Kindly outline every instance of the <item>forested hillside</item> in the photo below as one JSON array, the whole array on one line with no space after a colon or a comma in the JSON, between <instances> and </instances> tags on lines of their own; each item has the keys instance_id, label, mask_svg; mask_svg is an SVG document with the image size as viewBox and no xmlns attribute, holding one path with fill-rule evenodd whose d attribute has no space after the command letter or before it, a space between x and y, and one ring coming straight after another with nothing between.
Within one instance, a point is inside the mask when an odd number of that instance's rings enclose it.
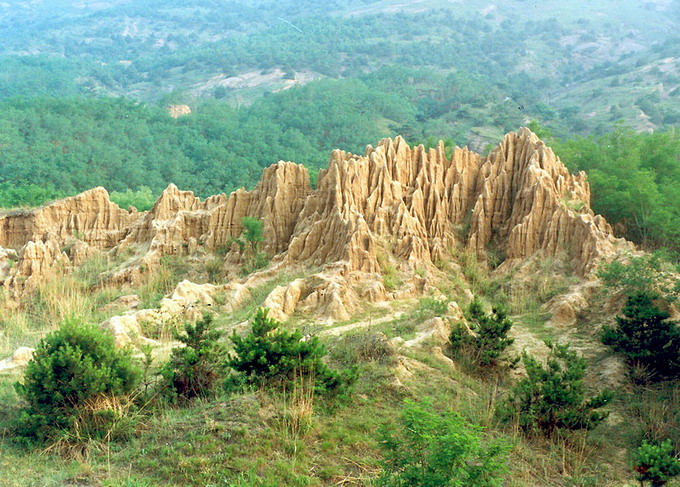
<instances>
[{"instance_id":1,"label":"forested hillside","mask_svg":"<svg viewBox=\"0 0 680 487\"><path fill-rule=\"evenodd\" d=\"M677 137L672 129L680 119L680 62L675 56L680 40L675 33L680 10L675 2L548 2L540 5L518 0L497 3L428 1L414 2L347 0L328 3L256 0L236 2L8 2L0 7L0 207L29 206L100 185L116 193L143 190L134 201L144 207L171 181L202 196L255 185L262 168L282 159L303 163L315 171L327 164L327 154L335 147L360 153L368 142L401 134L411 143L435 144L438 139L482 151L507 132L534 121L549 130L568 167L591 172L594 208L615 223L621 235L652 245L678 245L672 222L677 216ZM187 104L193 113L176 120L167 115L167 104ZM653 129L665 135L636 135ZM133 200L121 196L113 194L122 204Z\"/></svg>"}]
</instances>

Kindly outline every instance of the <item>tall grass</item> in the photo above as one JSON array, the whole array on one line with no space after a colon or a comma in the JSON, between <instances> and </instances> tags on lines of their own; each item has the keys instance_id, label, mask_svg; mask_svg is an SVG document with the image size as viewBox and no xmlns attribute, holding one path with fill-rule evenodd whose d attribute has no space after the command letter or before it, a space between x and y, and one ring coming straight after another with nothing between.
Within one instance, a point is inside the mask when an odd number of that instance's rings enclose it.
<instances>
[{"instance_id":1,"label":"tall grass","mask_svg":"<svg viewBox=\"0 0 680 487\"><path fill-rule=\"evenodd\" d=\"M315 381L314 373L304 374L302 370L296 368L290 390L284 390L282 396L282 412L278 418L277 422L280 430L293 446L293 448L297 448L297 442L309 432L313 426L313 422L315 391L314 389Z\"/></svg>"}]
</instances>

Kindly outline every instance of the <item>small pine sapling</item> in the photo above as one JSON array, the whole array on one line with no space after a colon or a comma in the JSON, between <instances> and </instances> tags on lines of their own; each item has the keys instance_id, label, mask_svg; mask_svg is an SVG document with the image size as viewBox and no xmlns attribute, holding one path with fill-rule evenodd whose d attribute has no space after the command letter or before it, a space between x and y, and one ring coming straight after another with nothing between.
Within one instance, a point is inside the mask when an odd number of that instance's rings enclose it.
<instances>
[{"instance_id":1,"label":"small pine sapling","mask_svg":"<svg viewBox=\"0 0 680 487\"><path fill-rule=\"evenodd\" d=\"M638 474L638 480L642 483L649 481L652 487L661 487L667 484L669 480L676 476L680 475L680 460L674 453L672 444L670 440L667 440L658 445L651 444L644 441L640 447L634 452L634 469Z\"/></svg>"},{"instance_id":2,"label":"small pine sapling","mask_svg":"<svg viewBox=\"0 0 680 487\"><path fill-rule=\"evenodd\" d=\"M186 400L201 397L208 397L214 394L217 386L224 377L226 350L223 344L219 341L222 336L222 332L213 328L213 315L206 314L194 324L189 323L185 324L184 333L175 333L175 338L186 346L174 348L169 361L164 366L160 372L167 390L171 393L172 397Z\"/></svg>"},{"instance_id":3,"label":"small pine sapling","mask_svg":"<svg viewBox=\"0 0 680 487\"><path fill-rule=\"evenodd\" d=\"M677 323L669 320L670 315L653 304L656 295L648 293L635 293L628 297L623 311L623 315L616 318L616 327L604 327L602 334L602 342L609 346L615 351L624 355L632 367L643 367L649 371L654 379L676 379L680 373L680 328Z\"/></svg>"},{"instance_id":4,"label":"small pine sapling","mask_svg":"<svg viewBox=\"0 0 680 487\"><path fill-rule=\"evenodd\" d=\"M525 433L540 432L549 438L558 430L590 430L607 418L608 413L599 410L611 401L613 395L606 390L587 399L584 381L586 370L586 361L575 352L569 349L569 345L559 345L546 342L552 351L545 365L527 354L522 357L527 375L514 386L504 404L498 412L507 419L515 419Z\"/></svg>"},{"instance_id":5,"label":"small pine sapling","mask_svg":"<svg viewBox=\"0 0 680 487\"><path fill-rule=\"evenodd\" d=\"M336 391L352 383L353 371L338 372L330 369L323 360L326 350L317 337L304 337L299 330L292 331L282 330L280 322L268 316L268 309L260 308L253 319L251 332L243 337L233 334L231 339L234 344L235 355L227 364L243 376L245 381L251 384L288 385L294 379L295 374L314 375L317 392L325 392Z\"/></svg>"},{"instance_id":6,"label":"small pine sapling","mask_svg":"<svg viewBox=\"0 0 680 487\"><path fill-rule=\"evenodd\" d=\"M459 324L453 328L450 338L450 343L454 354L461 353L471 360L475 365L482 366L496 365L502 354L514 341L508 334L513 325L512 321L508 318L506 312L500 308L493 308L490 314L485 313L481 302L475 298L468 307L465 314L470 326L469 330L464 324Z\"/></svg>"}]
</instances>

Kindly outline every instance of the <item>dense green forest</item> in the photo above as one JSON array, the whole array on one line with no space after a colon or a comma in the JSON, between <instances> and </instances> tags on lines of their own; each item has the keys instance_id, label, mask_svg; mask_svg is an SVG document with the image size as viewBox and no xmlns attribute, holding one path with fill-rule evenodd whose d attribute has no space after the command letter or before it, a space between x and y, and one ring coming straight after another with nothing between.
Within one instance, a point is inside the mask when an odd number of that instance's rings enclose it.
<instances>
[{"instance_id":1,"label":"dense green forest","mask_svg":"<svg viewBox=\"0 0 680 487\"><path fill-rule=\"evenodd\" d=\"M611 223L618 227L618 232L631 240L655 247L663 246L680 249L680 174L680 135L674 130L662 132L637 134L626 127L619 127L610 133L597 137L577 137L561 142L556 141L555 149L570 169L587 171L592 191L592 206L595 212L605 215Z\"/></svg>"},{"instance_id":2,"label":"dense green forest","mask_svg":"<svg viewBox=\"0 0 680 487\"><path fill-rule=\"evenodd\" d=\"M457 144L466 144L466 134L473 125L481 122L487 111L495 109L493 121L497 138L524 123L515 105L498 103L492 88L479 90L484 85L471 76L460 74L445 75L398 68L386 68L359 79L325 80L258 99L252 105L238 108L210 100L202 102L190 116L172 119L163 107L116 98L51 98L13 99L0 103L0 116L3 163L0 167L0 182L27 183L52 186L67 194L102 185L115 191L146 186L159 193L170 181L204 196L245 186L252 187L259 179L262 168L283 159L303 163L313 169L325 166L334 147L362 153L365 146L389 135L402 134L414 142L426 138L453 138Z\"/></svg>"},{"instance_id":3,"label":"dense green forest","mask_svg":"<svg viewBox=\"0 0 680 487\"><path fill-rule=\"evenodd\" d=\"M436 0L393 7L386 1L339 0L321 5L314 1L178 2L112 2L85 6L62 0L23 6L17 12L0 6L0 97L45 95L56 96L117 94L145 101L173 98L215 97L232 104L251 103L254 98L283 87L288 78L300 83L319 78L351 79L390 65L449 73L462 71L478 75L497 89L501 101L508 98L532 117L558 125L561 133L603 131L620 117L639 129L678 121L676 86L680 77L677 61L668 62L680 42L672 25L680 11L675 6L607 1L594 6L579 1L565 6L552 1L540 6L519 0L508 1L491 10L479 0L454 5ZM640 109L651 119L640 118Z\"/></svg>"},{"instance_id":4,"label":"dense green forest","mask_svg":"<svg viewBox=\"0 0 680 487\"><path fill-rule=\"evenodd\" d=\"M256 185L263 168L282 159L306 164L313 173L325 166L334 147L361 153L367 143L402 133L412 143L432 143L441 138L463 146L474 125L496 105L492 133L498 137L526 122L513 104L496 104L492 88L480 92L474 78L460 74L428 78L417 72L390 67L356 80L325 80L262 98L249 106L237 108L212 100L203 101L191 115L173 120L163 107L116 98L14 99L0 103L0 141L3 161L0 167L0 207L33 206L100 185L114 192L143 191L146 204L135 203L145 209L170 181L204 196ZM600 136L558 138L537 126L531 126L551 144L570 169L587 171L593 188L593 210L606 216L620 234L641 244L678 248L680 239L676 224L680 217L680 136L673 130L639 134L622 126ZM130 198L117 199L118 203L127 204Z\"/></svg>"}]
</instances>

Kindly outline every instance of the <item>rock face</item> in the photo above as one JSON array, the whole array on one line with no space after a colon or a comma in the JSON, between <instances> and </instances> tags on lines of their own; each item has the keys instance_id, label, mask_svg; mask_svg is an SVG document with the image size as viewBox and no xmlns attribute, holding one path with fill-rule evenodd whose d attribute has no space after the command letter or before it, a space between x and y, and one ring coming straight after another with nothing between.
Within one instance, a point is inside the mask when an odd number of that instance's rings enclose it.
<instances>
[{"instance_id":1,"label":"rock face","mask_svg":"<svg viewBox=\"0 0 680 487\"><path fill-rule=\"evenodd\" d=\"M575 270L582 274L588 273L597 258L610 251L615 241L611 228L601 216L594 216L589 206L590 194L585 174L572 175L553 153L527 128L506 136L501 144L485 159L466 149L456 148L451 159L446 157L443 145L427 151L422 147L410 148L402 138L382 140L376 149L369 147L363 157L335 150L328 170L320 174L318 188L307 201L287 253L288 261L347 261L350 270L377 271L376 248L378 239L386 240L393 246L395 255L407 261L433 263L448 256L450 250L460 243L484 258L492 244L510 262L541 252L551 256L565 250L571 258Z\"/></svg>"},{"instance_id":2,"label":"rock face","mask_svg":"<svg viewBox=\"0 0 680 487\"><path fill-rule=\"evenodd\" d=\"M181 117L187 115L191 114L192 112L189 106L185 105L169 105L167 108L168 112L171 117L176 119Z\"/></svg>"},{"instance_id":3,"label":"rock face","mask_svg":"<svg viewBox=\"0 0 680 487\"><path fill-rule=\"evenodd\" d=\"M25 347L20 347L14 352L12 356L3 360L0 360L0 372L20 367L25 367L29 363L32 358L35 351L33 348Z\"/></svg>"},{"instance_id":4,"label":"rock face","mask_svg":"<svg viewBox=\"0 0 680 487\"><path fill-rule=\"evenodd\" d=\"M144 329L154 329L160 334L166 334L171 335L171 326L183 323L187 321L194 321L213 306L215 295L219 294L223 295L227 304L223 307L227 312L232 310L251 295L244 285L234 283L218 286L210 284L197 284L184 280L178 284L171 295L161 300L159 308L125 312L124 314L112 317L100 324L103 329L109 331L114 337L116 344L121 347L136 343L156 343L144 335Z\"/></svg>"},{"instance_id":5,"label":"rock face","mask_svg":"<svg viewBox=\"0 0 680 487\"><path fill-rule=\"evenodd\" d=\"M138 213L125 211L109 200L109 195L104 188L98 187L75 196L61 200L32 211L18 211L0 217L0 246L17 249L31 241L44 241L51 235L61 242L76 238L98 249L112 248L125 236L131 223L138 218Z\"/></svg>"},{"instance_id":6,"label":"rock face","mask_svg":"<svg viewBox=\"0 0 680 487\"><path fill-rule=\"evenodd\" d=\"M406 290L388 294L381 282L381 258L397 261L406 269L433 266L465 249L485 259L490 249L503 258L506 268L533 255L567 255L576 274L587 275L597 261L623 242L615 239L610 226L589 208L590 190L584 173L573 175L531 131L525 128L509 135L485 158L467 149L456 148L448 158L442 143L435 149L412 148L401 138L382 140L375 148L369 146L363 156L334 150L328 168L320 173L315 191L311 189L306 168L290 162L280 162L264 170L262 180L253 191L240 190L202 200L170 184L149 212L124 211L109 200L105 189L97 188L36 210L0 217L0 246L18 250L18 260L4 277L5 287L27 289L57 263L73 264L94 252L103 251L118 254L132 248L142 252L142 258L113 277L116 281L133 282L146 270L157 264L163 254L188 255L200 250L207 252L222 250L226 261L238 261L239 253L232 239L242 234L241 219L245 216L256 217L264 223L264 248L276 266L325 266L322 272L278 289L267 300L277 316L285 317L300 307L318 307L334 319L345 319L360 300L398 299ZM423 285L413 282L407 293L422 291Z\"/></svg>"}]
</instances>

